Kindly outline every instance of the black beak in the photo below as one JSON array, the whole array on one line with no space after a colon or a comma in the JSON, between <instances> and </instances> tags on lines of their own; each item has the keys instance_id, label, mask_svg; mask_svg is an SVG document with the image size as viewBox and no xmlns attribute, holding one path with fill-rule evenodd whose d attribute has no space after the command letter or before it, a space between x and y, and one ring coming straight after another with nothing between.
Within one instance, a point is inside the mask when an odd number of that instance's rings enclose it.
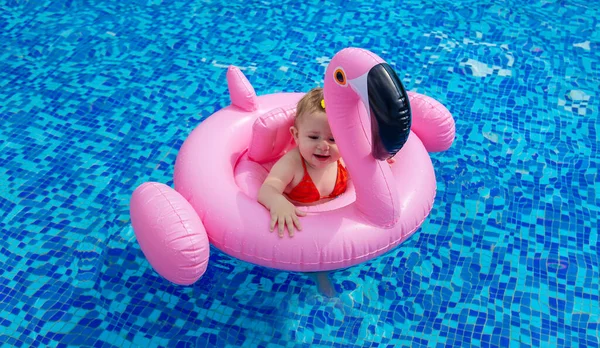
<instances>
[{"instance_id":1,"label":"black beak","mask_svg":"<svg viewBox=\"0 0 600 348\"><path fill-rule=\"evenodd\" d=\"M372 153L373 157L379 160L384 160L393 156L403 147L407 140L410 132L411 122L411 110L407 93L403 85L394 70L387 63L382 63L373 67L369 72L367 78L367 86L370 111L372 134Z\"/></svg>"}]
</instances>

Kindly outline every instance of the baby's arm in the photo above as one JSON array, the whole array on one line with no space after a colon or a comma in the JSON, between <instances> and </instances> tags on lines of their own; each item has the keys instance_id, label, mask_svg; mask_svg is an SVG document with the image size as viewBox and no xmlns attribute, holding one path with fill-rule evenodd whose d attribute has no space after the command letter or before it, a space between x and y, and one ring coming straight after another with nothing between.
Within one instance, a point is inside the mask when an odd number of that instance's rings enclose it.
<instances>
[{"instance_id":1,"label":"baby's arm","mask_svg":"<svg viewBox=\"0 0 600 348\"><path fill-rule=\"evenodd\" d=\"M307 214L295 207L283 194L284 190L294 177L294 171L295 165L293 157L285 155L274 165L259 191L258 196L258 202L265 206L271 212L271 217L270 230L273 231L276 224L278 225L278 232L280 237L283 237L284 231L286 226L291 237L294 233L294 226L301 231L301 225L298 216L303 216Z\"/></svg>"}]
</instances>

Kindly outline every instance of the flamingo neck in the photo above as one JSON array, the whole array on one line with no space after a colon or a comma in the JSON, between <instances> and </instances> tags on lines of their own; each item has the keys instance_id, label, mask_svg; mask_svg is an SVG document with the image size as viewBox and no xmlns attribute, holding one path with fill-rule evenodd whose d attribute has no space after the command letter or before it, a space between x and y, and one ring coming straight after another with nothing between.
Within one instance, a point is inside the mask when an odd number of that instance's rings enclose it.
<instances>
[{"instance_id":1,"label":"flamingo neck","mask_svg":"<svg viewBox=\"0 0 600 348\"><path fill-rule=\"evenodd\" d=\"M399 219L400 205L395 182L391 169L385 161L378 161L371 154L371 120L365 107L361 100L351 88L329 90L326 80L325 89L326 111L332 132L355 188L356 194L355 206L364 218L373 224L382 227L392 226Z\"/></svg>"}]
</instances>

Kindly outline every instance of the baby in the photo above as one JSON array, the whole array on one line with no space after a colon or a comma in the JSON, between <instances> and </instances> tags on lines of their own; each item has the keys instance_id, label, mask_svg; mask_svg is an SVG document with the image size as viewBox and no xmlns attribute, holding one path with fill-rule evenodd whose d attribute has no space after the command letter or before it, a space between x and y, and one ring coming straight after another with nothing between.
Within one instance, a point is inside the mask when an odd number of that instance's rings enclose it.
<instances>
[{"instance_id":1,"label":"baby","mask_svg":"<svg viewBox=\"0 0 600 348\"><path fill-rule=\"evenodd\" d=\"M279 236L283 238L286 225L290 237L294 237L294 229L301 230L299 216L306 216L305 212L296 207L303 205L313 205L330 200L343 193L347 189L348 174L342 163L338 149L330 129L326 114L322 88L315 88L308 92L298 103L295 121L290 131L297 146L279 159L272 168L259 191L258 201L270 210L271 218L270 228L272 232L277 224ZM309 274L316 283L320 293L329 297L334 295L335 291L327 272L315 272Z\"/></svg>"},{"instance_id":2,"label":"baby","mask_svg":"<svg viewBox=\"0 0 600 348\"><path fill-rule=\"evenodd\" d=\"M258 194L258 201L270 210L271 218L270 228L272 232L277 224L279 236L283 237L286 226L290 237L294 237L294 229L301 230L299 216L305 216L305 213L296 206L317 204L330 200L343 193L347 189L348 173L343 164L329 125L326 114L322 88L314 88L306 94L298 103L295 121L290 131L297 146L288 152L277 161L266 178Z\"/></svg>"},{"instance_id":3,"label":"baby","mask_svg":"<svg viewBox=\"0 0 600 348\"><path fill-rule=\"evenodd\" d=\"M344 166L330 128L326 114L322 88L314 88L305 95L298 103L295 121L290 131L297 146L288 152L275 163L260 189L257 200L268 209L271 215L270 229L272 232L277 224L279 237L283 237L286 226L290 237L294 237L294 229L301 230L299 217L307 215L296 206L318 204L333 199L346 191L348 179L348 172ZM322 294L329 297L334 295L335 291L327 272L310 273ZM389 159L387 163L393 163L394 159Z\"/></svg>"}]
</instances>

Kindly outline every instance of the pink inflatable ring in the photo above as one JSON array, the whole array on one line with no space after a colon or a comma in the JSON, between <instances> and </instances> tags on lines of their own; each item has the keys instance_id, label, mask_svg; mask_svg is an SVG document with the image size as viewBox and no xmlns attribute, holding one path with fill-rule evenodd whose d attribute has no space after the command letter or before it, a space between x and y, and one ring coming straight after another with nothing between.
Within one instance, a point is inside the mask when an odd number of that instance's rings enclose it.
<instances>
[{"instance_id":1,"label":"pink inflatable ring","mask_svg":"<svg viewBox=\"0 0 600 348\"><path fill-rule=\"evenodd\" d=\"M149 182L140 185L132 195L130 209L133 228L143 253L157 272L170 281L179 284L192 284L206 271L209 255L209 243L230 256L258 265L291 271L327 271L351 266L383 254L408 238L416 231L430 212L436 191L436 179L428 152L448 150L454 139L454 119L445 107L429 97L405 91L393 70L377 55L363 49L349 48L336 53L327 68L324 85L325 102L332 131L350 175L351 183L346 193L327 203L306 208L308 215L301 218L303 230L290 237L281 238L269 231L270 214L256 199L258 191L272 164L293 145L288 129L293 121L295 107L302 93L280 93L257 97L253 88L239 69L230 66L227 75L232 104L206 119L186 139L177 156L174 173L174 190L164 184ZM405 134L390 136L390 127L405 127ZM395 153L395 163L390 167L384 158Z\"/></svg>"}]
</instances>

